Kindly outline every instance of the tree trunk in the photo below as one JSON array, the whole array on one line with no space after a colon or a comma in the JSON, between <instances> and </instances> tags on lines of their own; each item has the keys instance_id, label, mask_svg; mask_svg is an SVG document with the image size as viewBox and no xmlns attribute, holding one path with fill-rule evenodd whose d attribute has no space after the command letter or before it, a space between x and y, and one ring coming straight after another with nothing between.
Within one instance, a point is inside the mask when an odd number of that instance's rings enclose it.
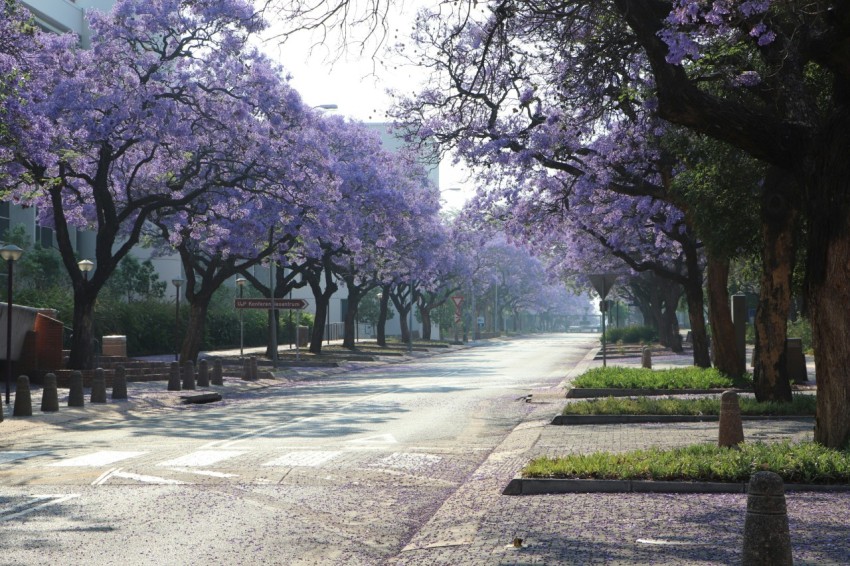
<instances>
[{"instance_id":1,"label":"tree trunk","mask_svg":"<svg viewBox=\"0 0 850 566\"><path fill-rule=\"evenodd\" d=\"M360 301L363 295L362 291L352 282L346 282L348 293L347 309L344 315L344 330L343 347L351 350L355 349L355 333L356 317Z\"/></svg>"},{"instance_id":2,"label":"tree trunk","mask_svg":"<svg viewBox=\"0 0 850 566\"><path fill-rule=\"evenodd\" d=\"M422 339L427 341L431 341L431 307L424 308L420 305L419 311L422 319Z\"/></svg>"},{"instance_id":3,"label":"tree trunk","mask_svg":"<svg viewBox=\"0 0 850 566\"><path fill-rule=\"evenodd\" d=\"M274 310L270 309L267 312L268 325L267 332L267 342L265 356L270 360L274 358L274 348L279 346L280 340L280 309L275 308ZM277 344L273 343L277 340Z\"/></svg>"},{"instance_id":4,"label":"tree trunk","mask_svg":"<svg viewBox=\"0 0 850 566\"><path fill-rule=\"evenodd\" d=\"M204 335L208 308L211 296L203 297L203 298L196 296L189 306L190 312L187 329L183 337L179 358L181 362L190 360L196 363Z\"/></svg>"},{"instance_id":5,"label":"tree trunk","mask_svg":"<svg viewBox=\"0 0 850 566\"><path fill-rule=\"evenodd\" d=\"M312 330L309 351L314 354L321 354L322 342L324 335L325 323L328 311L329 299L324 297L323 293L314 294L315 306L315 313L313 329Z\"/></svg>"},{"instance_id":6,"label":"tree trunk","mask_svg":"<svg viewBox=\"0 0 850 566\"><path fill-rule=\"evenodd\" d=\"M786 364L785 345L787 333L787 320L792 298L792 279L795 261L798 211L789 195L797 186L787 181L791 177L788 173L771 168L766 177L764 195L762 199L762 269L759 300L755 320L756 343L754 365L754 390L757 400L790 402L792 397L789 377Z\"/></svg>"},{"instance_id":7,"label":"tree trunk","mask_svg":"<svg viewBox=\"0 0 850 566\"><path fill-rule=\"evenodd\" d=\"M379 317L378 316L376 335L377 333L377 344L382 347L386 347L386 323L388 315L388 306L390 299L390 290L389 286L382 287L382 292L380 300Z\"/></svg>"},{"instance_id":8,"label":"tree trunk","mask_svg":"<svg viewBox=\"0 0 850 566\"><path fill-rule=\"evenodd\" d=\"M93 342L94 338L93 325L93 313L95 297L89 295L85 286L75 289L74 296L73 331L68 366L71 369L83 370L93 368L94 360L94 354Z\"/></svg>"},{"instance_id":9,"label":"tree trunk","mask_svg":"<svg viewBox=\"0 0 850 566\"><path fill-rule=\"evenodd\" d=\"M705 323L705 319L703 310L704 306L704 298L702 285L700 276L699 280L691 280L687 286L685 294L688 306L688 312L691 330L693 349L694 366L704 368L711 368L711 363L708 345L708 340ZM677 332L675 339L676 343L681 347L681 335Z\"/></svg>"},{"instance_id":10,"label":"tree trunk","mask_svg":"<svg viewBox=\"0 0 850 566\"><path fill-rule=\"evenodd\" d=\"M807 223L810 234L808 249L807 282L808 311L812 324L815 355L817 390L817 410L814 439L818 442L832 448L845 448L850 440L850 370L850 318L847 311L850 300L850 186L850 164L846 158L850 149L850 112L846 108L830 120L830 131L824 135L818 152L819 160L807 181L813 185L809 190ZM845 83L841 85L846 93L849 86Z\"/></svg>"},{"instance_id":11,"label":"tree trunk","mask_svg":"<svg viewBox=\"0 0 850 566\"><path fill-rule=\"evenodd\" d=\"M709 309L709 316L713 348L713 361L716 368L728 376L736 378L743 376L746 368L741 362L741 357L737 349L729 299L728 282L730 263L729 258L717 258L709 253L707 271L707 282Z\"/></svg>"}]
</instances>

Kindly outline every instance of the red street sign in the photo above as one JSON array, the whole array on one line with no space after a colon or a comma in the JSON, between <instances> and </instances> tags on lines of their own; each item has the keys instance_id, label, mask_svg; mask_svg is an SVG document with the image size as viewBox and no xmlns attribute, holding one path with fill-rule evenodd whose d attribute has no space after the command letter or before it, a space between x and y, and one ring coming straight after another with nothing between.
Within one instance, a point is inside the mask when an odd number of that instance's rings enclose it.
<instances>
[{"instance_id":1,"label":"red street sign","mask_svg":"<svg viewBox=\"0 0 850 566\"><path fill-rule=\"evenodd\" d=\"M268 310L272 308L272 300L269 298L235 298L235 309L263 309ZM309 305L308 301L301 299L294 299L276 298L274 308L284 310L302 310Z\"/></svg>"},{"instance_id":2,"label":"red street sign","mask_svg":"<svg viewBox=\"0 0 850 566\"><path fill-rule=\"evenodd\" d=\"M464 298L463 296L452 296L451 298L455 305L457 311L458 309L458 312L460 308Z\"/></svg>"},{"instance_id":3,"label":"red street sign","mask_svg":"<svg viewBox=\"0 0 850 566\"><path fill-rule=\"evenodd\" d=\"M457 324L461 322L462 318L460 314L458 313L456 313L454 317L454 321L456 325Z\"/></svg>"}]
</instances>

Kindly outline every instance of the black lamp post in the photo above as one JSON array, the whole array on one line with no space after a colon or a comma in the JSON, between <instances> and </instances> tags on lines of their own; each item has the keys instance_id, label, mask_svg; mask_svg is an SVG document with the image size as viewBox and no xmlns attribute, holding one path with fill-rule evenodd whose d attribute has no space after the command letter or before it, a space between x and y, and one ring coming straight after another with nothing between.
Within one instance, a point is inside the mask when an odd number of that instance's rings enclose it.
<instances>
[{"instance_id":1,"label":"black lamp post","mask_svg":"<svg viewBox=\"0 0 850 566\"><path fill-rule=\"evenodd\" d=\"M180 292L180 288L184 281L183 279L176 278L171 280L176 289L176 307L175 330L175 361L179 361L180 342L179 331Z\"/></svg>"},{"instance_id":2,"label":"black lamp post","mask_svg":"<svg viewBox=\"0 0 850 566\"><path fill-rule=\"evenodd\" d=\"M12 244L8 244L0 249L0 257L7 262L8 273L7 280L8 284L7 291L7 309L6 314L7 318L6 339L6 390L5 403L9 406L10 400L11 378L12 370L11 347L12 322L13 268L14 262L20 259L23 250L17 246Z\"/></svg>"},{"instance_id":3,"label":"black lamp post","mask_svg":"<svg viewBox=\"0 0 850 566\"><path fill-rule=\"evenodd\" d=\"M239 309L240 331L240 357L244 357L244 322L243 313L244 309ZM244 277L240 277L236 279L236 283L239 288L239 298L242 299L243 297L244 286L247 281Z\"/></svg>"}]
</instances>

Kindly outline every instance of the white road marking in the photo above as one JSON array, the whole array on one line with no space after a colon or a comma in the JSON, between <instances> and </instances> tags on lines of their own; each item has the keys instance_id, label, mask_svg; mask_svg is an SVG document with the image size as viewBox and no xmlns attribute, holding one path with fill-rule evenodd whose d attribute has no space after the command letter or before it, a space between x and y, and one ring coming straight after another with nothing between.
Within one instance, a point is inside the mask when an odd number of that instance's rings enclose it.
<instances>
[{"instance_id":1,"label":"white road marking","mask_svg":"<svg viewBox=\"0 0 850 566\"><path fill-rule=\"evenodd\" d=\"M362 445L366 444L370 445L377 444L397 444L398 442L392 434L383 434L352 440L351 440L346 443L351 444Z\"/></svg>"},{"instance_id":2,"label":"white road marking","mask_svg":"<svg viewBox=\"0 0 850 566\"><path fill-rule=\"evenodd\" d=\"M28 458L41 455L49 453L46 451L37 451L19 452L11 451L9 452L0 452L0 464Z\"/></svg>"},{"instance_id":3,"label":"white road marking","mask_svg":"<svg viewBox=\"0 0 850 566\"><path fill-rule=\"evenodd\" d=\"M417 470L431 466L441 461L442 457L430 454L416 453L394 453L371 465L377 467L377 466L409 470Z\"/></svg>"},{"instance_id":4,"label":"white road marking","mask_svg":"<svg viewBox=\"0 0 850 566\"><path fill-rule=\"evenodd\" d=\"M111 468L99 476L96 480L90 484L94 486L99 485L103 485L113 473L120 470L120 468Z\"/></svg>"},{"instance_id":5,"label":"white road marking","mask_svg":"<svg viewBox=\"0 0 850 566\"><path fill-rule=\"evenodd\" d=\"M15 519L29 514L39 509L64 502L80 496L80 494L60 494L54 495L33 496L33 500L13 507L0 510L0 522Z\"/></svg>"},{"instance_id":6,"label":"white road marking","mask_svg":"<svg viewBox=\"0 0 850 566\"><path fill-rule=\"evenodd\" d=\"M184 456L157 464L158 466L171 467L202 467L212 465L224 460L243 454L245 451L207 450L200 450Z\"/></svg>"},{"instance_id":7,"label":"white road marking","mask_svg":"<svg viewBox=\"0 0 850 566\"><path fill-rule=\"evenodd\" d=\"M192 470L184 468L169 468L174 471L191 474L207 476L221 478L238 477L238 474L234 474L204 470Z\"/></svg>"},{"instance_id":8,"label":"white road marking","mask_svg":"<svg viewBox=\"0 0 850 566\"><path fill-rule=\"evenodd\" d=\"M312 467L318 467L334 458L343 452L340 451L294 451L286 454L278 458L263 464L263 466L276 466L291 467L295 466Z\"/></svg>"},{"instance_id":9,"label":"white road marking","mask_svg":"<svg viewBox=\"0 0 850 566\"><path fill-rule=\"evenodd\" d=\"M109 465L119 461L140 456L148 452L101 451L99 452L73 458L52 464L50 465L54 467L97 467Z\"/></svg>"},{"instance_id":10,"label":"white road marking","mask_svg":"<svg viewBox=\"0 0 850 566\"><path fill-rule=\"evenodd\" d=\"M184 485L188 483L177 480L158 477L117 471L109 477L116 477L135 480L140 482L163 485Z\"/></svg>"}]
</instances>

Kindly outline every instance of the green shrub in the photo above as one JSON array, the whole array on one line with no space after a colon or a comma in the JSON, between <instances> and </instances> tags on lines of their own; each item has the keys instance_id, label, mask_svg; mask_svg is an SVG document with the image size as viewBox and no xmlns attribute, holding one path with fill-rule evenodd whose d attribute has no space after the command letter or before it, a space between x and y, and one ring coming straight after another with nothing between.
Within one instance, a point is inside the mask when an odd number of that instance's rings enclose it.
<instances>
[{"instance_id":1,"label":"green shrub","mask_svg":"<svg viewBox=\"0 0 850 566\"><path fill-rule=\"evenodd\" d=\"M659 370L640 368L629 368L612 366L604 368L599 367L591 369L573 380L572 386L576 388L632 388L639 389L643 388L652 389L701 389L731 387L737 383L714 368L683 367ZM743 380L736 385L742 386L751 384L748 380Z\"/></svg>"},{"instance_id":2,"label":"green shrub","mask_svg":"<svg viewBox=\"0 0 850 566\"><path fill-rule=\"evenodd\" d=\"M650 327L644 326L630 326L626 327L606 328L605 339L607 343L616 343L621 341L625 344L635 344L655 342L658 339L656 331Z\"/></svg>"},{"instance_id":3,"label":"green shrub","mask_svg":"<svg viewBox=\"0 0 850 566\"><path fill-rule=\"evenodd\" d=\"M522 477L553 478L574 478L617 479L744 482L754 473L767 470L779 474L785 482L819 484L847 483L850 479L850 451L830 449L812 442L791 443L786 441L778 443L743 443L736 449L724 448L711 444L702 444L673 449L649 449L617 454L605 452L589 454L575 454L557 458L543 457L531 461L522 472Z\"/></svg>"},{"instance_id":4,"label":"green shrub","mask_svg":"<svg viewBox=\"0 0 850 566\"><path fill-rule=\"evenodd\" d=\"M568 403L564 408L562 414L567 415L720 415L720 398L702 398L690 399L642 397L634 398L622 398L608 397L606 398L586 400ZM815 395L795 394L791 403L759 402L752 397L744 396L738 398L742 415L814 415L816 410L816 399Z\"/></svg>"}]
</instances>

